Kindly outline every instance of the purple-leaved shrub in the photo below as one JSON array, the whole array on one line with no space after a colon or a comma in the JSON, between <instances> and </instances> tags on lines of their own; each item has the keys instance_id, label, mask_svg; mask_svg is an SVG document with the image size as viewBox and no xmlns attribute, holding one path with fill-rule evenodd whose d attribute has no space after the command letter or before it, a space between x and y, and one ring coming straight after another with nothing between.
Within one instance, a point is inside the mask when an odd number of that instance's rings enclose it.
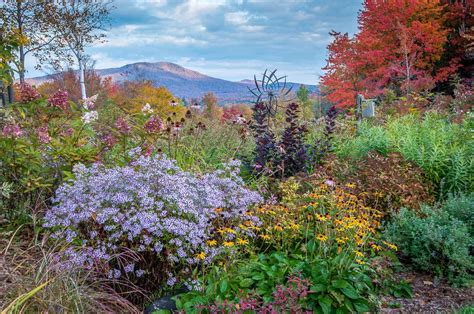
<instances>
[{"instance_id":1,"label":"purple-leaved shrub","mask_svg":"<svg viewBox=\"0 0 474 314\"><path fill-rule=\"evenodd\" d=\"M249 207L263 201L259 194L246 188L238 174L240 161L233 161L225 165L225 169L206 174L198 175L180 170L173 161L161 155L148 157L132 152L133 160L128 166L109 168L97 163L89 167L78 165L74 168L75 179L56 190L55 205L46 213L44 226L55 230L56 236L64 237L72 245L65 263L79 264L88 267L101 268L108 277L119 278L123 276L144 288L162 288L165 282L170 286L189 279L193 268L198 265L211 263L216 257L228 251L221 243L233 240L234 233L215 232L219 225L242 233L238 226L246 220L258 224L257 218L246 214Z\"/></svg>"}]
</instances>

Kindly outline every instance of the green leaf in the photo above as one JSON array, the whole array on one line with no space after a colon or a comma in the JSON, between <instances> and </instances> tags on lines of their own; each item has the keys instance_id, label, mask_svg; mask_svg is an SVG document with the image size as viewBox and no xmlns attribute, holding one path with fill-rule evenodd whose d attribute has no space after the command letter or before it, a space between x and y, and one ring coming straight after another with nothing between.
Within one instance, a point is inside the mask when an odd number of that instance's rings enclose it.
<instances>
[{"instance_id":1,"label":"green leaf","mask_svg":"<svg viewBox=\"0 0 474 314\"><path fill-rule=\"evenodd\" d=\"M223 279L225 280L221 281L220 286L220 292L223 294L227 291L228 287L228 283L227 279Z\"/></svg>"},{"instance_id":2,"label":"green leaf","mask_svg":"<svg viewBox=\"0 0 474 314\"><path fill-rule=\"evenodd\" d=\"M364 312L368 312L370 311L370 307L369 306L364 300L364 302L358 301L360 302L354 303L354 308L355 306L356 311L361 313Z\"/></svg>"},{"instance_id":3,"label":"green leaf","mask_svg":"<svg viewBox=\"0 0 474 314\"><path fill-rule=\"evenodd\" d=\"M332 281L332 286L335 288L341 289L350 286L350 285L346 280L340 279L338 280L336 280Z\"/></svg>"},{"instance_id":4,"label":"green leaf","mask_svg":"<svg viewBox=\"0 0 474 314\"><path fill-rule=\"evenodd\" d=\"M247 278L243 279L240 283L240 287L245 288L247 288L251 286L254 282L251 278Z\"/></svg>"},{"instance_id":5,"label":"green leaf","mask_svg":"<svg viewBox=\"0 0 474 314\"><path fill-rule=\"evenodd\" d=\"M325 296L320 299L319 300L318 302L322 309L324 314L330 313L331 311L332 299L327 296Z\"/></svg>"},{"instance_id":6,"label":"green leaf","mask_svg":"<svg viewBox=\"0 0 474 314\"><path fill-rule=\"evenodd\" d=\"M358 299L360 297L356 290L351 286L350 285L347 287L340 290L348 297L352 299Z\"/></svg>"},{"instance_id":7,"label":"green leaf","mask_svg":"<svg viewBox=\"0 0 474 314\"><path fill-rule=\"evenodd\" d=\"M264 279L264 275L260 273L261 274L259 274L252 276L252 279L256 281L259 281Z\"/></svg>"},{"instance_id":8,"label":"green leaf","mask_svg":"<svg viewBox=\"0 0 474 314\"><path fill-rule=\"evenodd\" d=\"M322 292L326 290L326 285L322 284L315 284L311 286L311 291L316 292Z\"/></svg>"}]
</instances>

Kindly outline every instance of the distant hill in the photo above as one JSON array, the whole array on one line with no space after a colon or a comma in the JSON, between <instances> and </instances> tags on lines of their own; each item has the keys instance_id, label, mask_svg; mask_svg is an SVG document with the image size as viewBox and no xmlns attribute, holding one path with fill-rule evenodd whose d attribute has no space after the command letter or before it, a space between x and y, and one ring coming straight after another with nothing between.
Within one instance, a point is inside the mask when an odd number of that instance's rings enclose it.
<instances>
[{"instance_id":1,"label":"distant hill","mask_svg":"<svg viewBox=\"0 0 474 314\"><path fill-rule=\"evenodd\" d=\"M151 80L157 86L163 86L169 89L175 96L188 99L193 98L199 98L208 92L213 92L221 103L245 102L252 100L252 96L247 87L253 88L254 84L253 80L244 80L237 82L229 81L208 76L173 63L163 62L151 63L143 62L130 64L117 68L100 69L96 71L103 77L111 77L114 82L145 80ZM51 76L45 76L27 79L29 83L38 85L51 79ZM287 83L287 86L292 86L295 91L299 88L300 84L296 83ZM313 92L317 92L317 87L313 85L306 85Z\"/></svg>"}]
</instances>

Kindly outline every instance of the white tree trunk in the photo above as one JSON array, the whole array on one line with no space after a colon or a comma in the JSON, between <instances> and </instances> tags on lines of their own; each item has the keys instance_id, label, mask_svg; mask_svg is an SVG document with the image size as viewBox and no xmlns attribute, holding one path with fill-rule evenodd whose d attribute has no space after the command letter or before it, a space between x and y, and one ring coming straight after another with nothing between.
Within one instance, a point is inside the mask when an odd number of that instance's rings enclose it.
<instances>
[{"instance_id":1,"label":"white tree trunk","mask_svg":"<svg viewBox=\"0 0 474 314\"><path fill-rule=\"evenodd\" d=\"M85 69L84 69L82 57L78 57L79 69L80 80L81 96L82 100L85 100L87 97L85 83Z\"/></svg>"}]
</instances>

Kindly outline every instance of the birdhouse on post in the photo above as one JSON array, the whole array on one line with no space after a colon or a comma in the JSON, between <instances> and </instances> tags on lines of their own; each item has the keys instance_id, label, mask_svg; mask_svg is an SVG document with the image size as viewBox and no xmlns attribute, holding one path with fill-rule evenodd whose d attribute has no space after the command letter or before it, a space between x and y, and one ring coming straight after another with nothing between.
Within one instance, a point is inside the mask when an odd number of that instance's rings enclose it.
<instances>
[{"instance_id":1,"label":"birdhouse on post","mask_svg":"<svg viewBox=\"0 0 474 314\"><path fill-rule=\"evenodd\" d=\"M363 118L375 117L375 99L364 99L364 97L360 94L359 93L356 97L356 112L359 124L361 122Z\"/></svg>"}]
</instances>

